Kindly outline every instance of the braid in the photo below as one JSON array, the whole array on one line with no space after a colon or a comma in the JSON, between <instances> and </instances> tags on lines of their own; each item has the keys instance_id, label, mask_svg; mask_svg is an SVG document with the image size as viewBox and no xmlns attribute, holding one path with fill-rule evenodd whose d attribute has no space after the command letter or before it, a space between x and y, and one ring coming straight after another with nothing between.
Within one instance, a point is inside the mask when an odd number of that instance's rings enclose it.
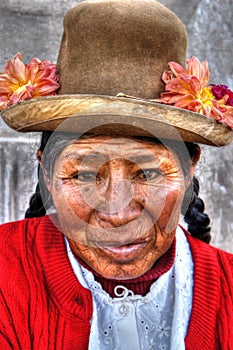
<instances>
[{"instance_id":1,"label":"braid","mask_svg":"<svg viewBox=\"0 0 233 350\"><path fill-rule=\"evenodd\" d=\"M40 188L40 184L38 183L36 187L36 191L35 192L31 197L29 203L29 208L26 210L25 217L26 218L38 217L43 216L46 214L46 210L44 207L43 202L41 197Z\"/></svg>"},{"instance_id":2,"label":"braid","mask_svg":"<svg viewBox=\"0 0 233 350\"><path fill-rule=\"evenodd\" d=\"M209 243L211 239L210 228L209 224L210 220L208 216L205 212L204 214L205 206L203 200L198 196L199 192L199 184L198 180L194 175L193 180L191 185L187 191L190 195L190 189L193 193L193 197L191 202L186 212L186 213L181 212L184 216L184 220L188 225L188 230L191 235L207 243ZM185 197L184 200L185 202Z\"/></svg>"},{"instance_id":3,"label":"braid","mask_svg":"<svg viewBox=\"0 0 233 350\"><path fill-rule=\"evenodd\" d=\"M26 211L25 214L25 218L41 217L42 216L46 215L46 211L45 204L48 209L50 207L52 203L52 199L50 194L47 189L46 184L45 186L43 175L41 174L40 165L38 165L38 178L39 180L36 186L36 188L35 192L31 197L29 203L29 207ZM42 132L41 144L39 148L39 150L43 151L51 134L51 132L44 132L43 134Z\"/></svg>"}]
</instances>

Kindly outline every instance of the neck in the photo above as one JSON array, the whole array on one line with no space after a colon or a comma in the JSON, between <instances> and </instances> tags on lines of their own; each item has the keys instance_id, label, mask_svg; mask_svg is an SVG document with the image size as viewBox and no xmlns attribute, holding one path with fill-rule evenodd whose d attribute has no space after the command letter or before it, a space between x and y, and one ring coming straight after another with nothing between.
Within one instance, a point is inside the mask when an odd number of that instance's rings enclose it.
<instances>
[{"instance_id":1,"label":"neck","mask_svg":"<svg viewBox=\"0 0 233 350\"><path fill-rule=\"evenodd\" d=\"M93 273L96 281L100 283L102 287L112 298L115 297L114 289L117 285L121 285L132 291L136 294L144 296L148 293L153 282L157 280L160 276L167 272L172 266L174 262L175 257L176 245L176 240L174 239L173 243L164 255L157 261L155 263L151 269L141 276L133 279L123 280L112 279L108 279L104 277L99 274L88 265L73 252L74 255L80 264Z\"/></svg>"}]
</instances>

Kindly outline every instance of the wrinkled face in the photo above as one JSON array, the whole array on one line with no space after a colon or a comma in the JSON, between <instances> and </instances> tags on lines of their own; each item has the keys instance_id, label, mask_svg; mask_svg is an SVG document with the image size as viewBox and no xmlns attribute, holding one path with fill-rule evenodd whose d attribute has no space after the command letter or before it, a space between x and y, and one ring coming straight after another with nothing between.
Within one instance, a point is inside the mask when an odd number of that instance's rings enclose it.
<instances>
[{"instance_id":1,"label":"wrinkled face","mask_svg":"<svg viewBox=\"0 0 233 350\"><path fill-rule=\"evenodd\" d=\"M180 214L180 208L187 185L178 159L174 152L161 145L146 141L140 141L129 138L112 138L108 136L98 136L90 138L81 139L67 146L57 158L55 162L53 178L48 187L52 195L63 233L67 236L73 249L77 255L91 267L106 278L119 279L128 279L140 276L152 267L156 260L160 258L168 249L173 241Z\"/></svg>"}]
</instances>

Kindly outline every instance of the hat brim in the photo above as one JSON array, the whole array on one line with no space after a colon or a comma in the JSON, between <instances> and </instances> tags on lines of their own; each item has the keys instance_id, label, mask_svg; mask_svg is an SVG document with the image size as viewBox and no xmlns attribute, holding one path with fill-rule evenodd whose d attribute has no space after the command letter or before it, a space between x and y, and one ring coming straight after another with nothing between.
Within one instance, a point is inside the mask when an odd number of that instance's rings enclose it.
<instances>
[{"instance_id":1,"label":"hat brim","mask_svg":"<svg viewBox=\"0 0 233 350\"><path fill-rule=\"evenodd\" d=\"M6 124L15 130L22 132L47 131L64 131L87 132L94 129L97 134L105 133L135 136L149 136L153 135L158 138L177 139L181 138L185 142L195 142L215 146L224 146L230 143L233 139L233 131L225 125L203 115L167 105L129 98L119 97L91 95L57 95L28 100L9 107L2 112L2 117Z\"/></svg>"}]
</instances>

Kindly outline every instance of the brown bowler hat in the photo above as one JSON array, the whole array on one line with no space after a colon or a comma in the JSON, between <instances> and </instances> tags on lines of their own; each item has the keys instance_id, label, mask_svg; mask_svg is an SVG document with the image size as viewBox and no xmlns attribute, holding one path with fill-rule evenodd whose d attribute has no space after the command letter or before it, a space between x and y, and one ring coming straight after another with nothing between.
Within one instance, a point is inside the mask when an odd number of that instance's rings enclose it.
<instances>
[{"instance_id":1,"label":"brown bowler hat","mask_svg":"<svg viewBox=\"0 0 233 350\"><path fill-rule=\"evenodd\" d=\"M186 58L187 34L184 26L175 14L155 0L96 0L81 2L67 13L64 20L64 31L58 58L58 69L61 85L57 96L43 97L26 101L8 108L2 112L2 116L8 125L19 131L35 131L54 130L62 125L63 130L84 132L94 128L99 133L103 132L118 133L129 135L137 133L141 135L154 135L165 138L175 138L177 134L185 141L196 142L218 146L225 145L233 141L233 132L228 127L200 114L177 108L148 101L148 99L156 99L164 89L164 84L161 79L162 72L168 68L168 62L174 61L184 66ZM121 92L139 98L140 100L116 96Z\"/></svg>"}]
</instances>

